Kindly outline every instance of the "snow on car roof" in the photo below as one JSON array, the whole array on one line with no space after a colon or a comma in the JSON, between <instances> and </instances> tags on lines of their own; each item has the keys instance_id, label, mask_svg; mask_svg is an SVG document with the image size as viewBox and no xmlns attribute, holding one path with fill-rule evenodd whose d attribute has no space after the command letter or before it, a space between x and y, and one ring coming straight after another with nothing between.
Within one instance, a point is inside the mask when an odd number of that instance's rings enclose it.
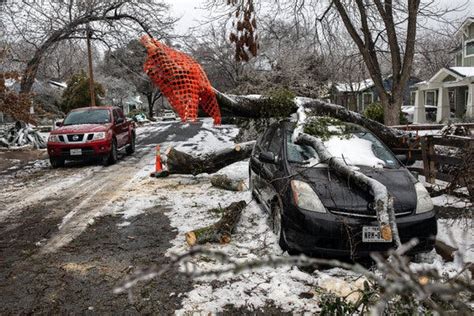
<instances>
[{"instance_id":1,"label":"snow on car roof","mask_svg":"<svg viewBox=\"0 0 474 316\"><path fill-rule=\"evenodd\" d=\"M384 161L376 157L372 149L372 143L368 140L362 139L354 135L348 139L337 136L333 136L328 140L324 142L325 147L331 154L333 156L344 161L349 165L358 166L365 166L377 168L382 168L386 165Z\"/></svg>"}]
</instances>

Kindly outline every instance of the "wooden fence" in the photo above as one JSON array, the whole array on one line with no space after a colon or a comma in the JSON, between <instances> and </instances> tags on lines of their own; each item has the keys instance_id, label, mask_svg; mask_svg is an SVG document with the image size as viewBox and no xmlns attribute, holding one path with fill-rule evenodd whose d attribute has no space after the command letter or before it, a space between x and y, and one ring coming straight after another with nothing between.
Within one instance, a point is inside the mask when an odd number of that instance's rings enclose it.
<instances>
[{"instance_id":1,"label":"wooden fence","mask_svg":"<svg viewBox=\"0 0 474 316\"><path fill-rule=\"evenodd\" d=\"M417 131L436 130L440 130L446 126L445 124L411 124L409 125L400 125L392 126L392 127L400 130L411 131ZM474 123L455 123L457 124L453 124L453 126L458 127L463 127L469 130L473 130L474 128Z\"/></svg>"},{"instance_id":2,"label":"wooden fence","mask_svg":"<svg viewBox=\"0 0 474 316\"><path fill-rule=\"evenodd\" d=\"M471 187L474 180L474 138L458 136L434 136L430 135L420 137L407 148L396 148L392 150L398 154L406 154L409 160L423 160L423 168L415 167L408 167L408 169L418 172L426 177L427 182L434 184L436 179L442 180L448 182L456 181L459 185ZM444 146L443 150L435 150L435 145Z\"/></svg>"}]
</instances>

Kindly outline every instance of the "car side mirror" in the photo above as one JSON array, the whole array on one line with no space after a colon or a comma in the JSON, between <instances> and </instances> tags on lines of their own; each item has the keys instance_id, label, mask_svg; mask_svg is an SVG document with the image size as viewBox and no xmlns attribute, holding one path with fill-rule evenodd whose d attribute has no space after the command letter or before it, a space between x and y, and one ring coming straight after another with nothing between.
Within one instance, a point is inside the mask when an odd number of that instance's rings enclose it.
<instances>
[{"instance_id":1,"label":"car side mirror","mask_svg":"<svg viewBox=\"0 0 474 316\"><path fill-rule=\"evenodd\" d=\"M63 121L57 121L55 124L56 127L62 127L63 125Z\"/></svg>"},{"instance_id":2,"label":"car side mirror","mask_svg":"<svg viewBox=\"0 0 474 316\"><path fill-rule=\"evenodd\" d=\"M407 164L408 160L408 158L406 154L398 154L400 155L396 155L396 157L401 163L406 164Z\"/></svg>"},{"instance_id":3,"label":"car side mirror","mask_svg":"<svg viewBox=\"0 0 474 316\"><path fill-rule=\"evenodd\" d=\"M275 164L276 162L275 156L273 152L265 151L266 152L261 152L258 157L259 160L265 163L268 163Z\"/></svg>"}]
</instances>

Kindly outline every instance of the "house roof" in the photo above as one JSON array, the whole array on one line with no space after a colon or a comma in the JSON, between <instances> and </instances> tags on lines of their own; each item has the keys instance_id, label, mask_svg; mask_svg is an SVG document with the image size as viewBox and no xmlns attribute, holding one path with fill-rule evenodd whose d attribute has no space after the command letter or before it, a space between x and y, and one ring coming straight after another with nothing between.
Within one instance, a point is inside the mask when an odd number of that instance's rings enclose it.
<instances>
[{"instance_id":1,"label":"house roof","mask_svg":"<svg viewBox=\"0 0 474 316\"><path fill-rule=\"evenodd\" d=\"M472 23L474 23L474 17L469 17L465 19L465 20L460 26L457 30L454 35L457 37L458 36L463 32L464 28Z\"/></svg>"},{"instance_id":2,"label":"house roof","mask_svg":"<svg viewBox=\"0 0 474 316\"><path fill-rule=\"evenodd\" d=\"M346 83L334 83L334 87L340 92L359 92L364 90L374 85L374 84L373 80L369 79L367 79L360 82Z\"/></svg>"},{"instance_id":3,"label":"house roof","mask_svg":"<svg viewBox=\"0 0 474 316\"><path fill-rule=\"evenodd\" d=\"M474 75L474 67L449 67L449 71L450 70L463 77L473 77Z\"/></svg>"},{"instance_id":4,"label":"house roof","mask_svg":"<svg viewBox=\"0 0 474 316\"><path fill-rule=\"evenodd\" d=\"M454 82L462 82L465 78L469 78L474 77L474 67L449 67L447 68L442 68L434 75L427 81L423 81L415 84L416 87L420 87L429 85L432 83L442 83L447 77L451 75L455 78Z\"/></svg>"}]
</instances>

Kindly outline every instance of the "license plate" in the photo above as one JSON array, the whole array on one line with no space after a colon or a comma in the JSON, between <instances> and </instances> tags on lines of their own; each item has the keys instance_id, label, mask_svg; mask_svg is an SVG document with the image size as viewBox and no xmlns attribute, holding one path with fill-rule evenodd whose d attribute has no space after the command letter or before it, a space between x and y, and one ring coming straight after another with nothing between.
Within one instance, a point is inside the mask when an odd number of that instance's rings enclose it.
<instances>
[{"instance_id":1,"label":"license plate","mask_svg":"<svg viewBox=\"0 0 474 316\"><path fill-rule=\"evenodd\" d=\"M83 155L82 154L82 149L71 149L70 151L70 155L73 156Z\"/></svg>"},{"instance_id":2,"label":"license plate","mask_svg":"<svg viewBox=\"0 0 474 316\"><path fill-rule=\"evenodd\" d=\"M375 226L363 226L362 237L362 241L365 242L391 242L392 240L393 239L388 240L384 240L381 236L380 230L379 227Z\"/></svg>"}]
</instances>

